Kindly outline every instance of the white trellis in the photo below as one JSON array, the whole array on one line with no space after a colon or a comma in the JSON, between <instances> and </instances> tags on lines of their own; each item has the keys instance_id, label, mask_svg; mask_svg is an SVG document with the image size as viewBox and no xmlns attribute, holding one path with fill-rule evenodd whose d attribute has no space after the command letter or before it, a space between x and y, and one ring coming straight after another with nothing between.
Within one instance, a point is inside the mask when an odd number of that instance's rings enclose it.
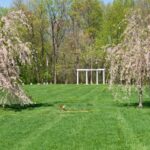
<instances>
[{"instance_id":1,"label":"white trellis","mask_svg":"<svg viewBox=\"0 0 150 150\"><path fill-rule=\"evenodd\" d=\"M96 73L96 83L98 86L99 82L98 83L99 79L98 76L99 78L99 72L102 72L103 80L103 84L105 84L105 69L77 69L77 86L79 83L79 72L85 72L86 74L86 85L88 85L88 72L95 71Z\"/></svg>"}]
</instances>

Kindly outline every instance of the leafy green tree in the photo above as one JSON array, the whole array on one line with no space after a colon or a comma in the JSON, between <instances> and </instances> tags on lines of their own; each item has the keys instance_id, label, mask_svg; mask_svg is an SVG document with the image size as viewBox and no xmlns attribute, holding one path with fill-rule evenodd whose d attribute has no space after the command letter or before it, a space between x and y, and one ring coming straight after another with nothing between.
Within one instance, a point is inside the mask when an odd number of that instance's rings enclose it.
<instances>
[{"instance_id":1,"label":"leafy green tree","mask_svg":"<svg viewBox=\"0 0 150 150\"><path fill-rule=\"evenodd\" d=\"M31 41L32 45L32 62L30 66L21 66L21 77L25 80L22 80L26 83L30 83L30 82L34 83L47 82L48 80L45 81L45 72L51 72L51 70L49 66L50 62L50 58L51 48L48 38L48 29L49 27L48 22L48 18L46 8L44 1L32 0L28 2L26 1L19 0L15 0L13 5L15 10L16 9L18 10L22 9L25 11L28 17L29 23L31 27L31 31L29 32L20 31L22 32L22 37L24 37L24 40L28 40ZM28 76L31 74L32 74L32 76Z\"/></svg>"},{"instance_id":2,"label":"leafy green tree","mask_svg":"<svg viewBox=\"0 0 150 150\"><path fill-rule=\"evenodd\" d=\"M0 19L3 15L4 16L8 13L9 9L1 7L0 8Z\"/></svg>"},{"instance_id":3,"label":"leafy green tree","mask_svg":"<svg viewBox=\"0 0 150 150\"><path fill-rule=\"evenodd\" d=\"M126 23L124 21L126 15L130 10L133 6L134 5L134 1L132 0L125 0L127 1L121 0L115 0L112 5L109 5L105 7L104 15L103 16L103 20L102 29L99 33L99 37L97 39L97 43L99 46L100 47L109 44L116 44L121 41L121 36L126 26Z\"/></svg>"}]
</instances>

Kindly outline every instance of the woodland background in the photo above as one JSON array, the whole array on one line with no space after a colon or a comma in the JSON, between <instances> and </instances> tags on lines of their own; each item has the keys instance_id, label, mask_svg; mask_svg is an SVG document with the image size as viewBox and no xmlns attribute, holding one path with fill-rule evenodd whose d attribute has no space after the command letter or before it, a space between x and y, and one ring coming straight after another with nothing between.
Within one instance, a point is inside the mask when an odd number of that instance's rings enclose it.
<instances>
[{"instance_id":1,"label":"woodland background","mask_svg":"<svg viewBox=\"0 0 150 150\"><path fill-rule=\"evenodd\" d=\"M30 31L24 30L23 28L19 28L20 35L21 39L25 42L30 42L31 53L30 64L18 64L20 68L20 75L22 82L26 84L33 83L33 84L40 83L66 83L64 84L72 83L76 83L76 68L104 68L108 69L109 67L106 62L106 48L111 47L116 45L122 41L123 37L122 35L127 25L125 18L132 10L140 8L145 15L150 13L150 0L114 0L114 2L110 4L105 4L99 0L32 0L28 1L24 0L14 0L12 6L9 8L0 8L0 17L4 16L8 13L13 10L23 10L28 18L31 29ZM84 75L83 73L81 76L81 82L85 82ZM92 76L96 76L91 73L88 79L92 81ZM109 78L109 74L107 74L107 79ZM93 82L95 82L94 77L93 78Z\"/></svg>"}]
</instances>

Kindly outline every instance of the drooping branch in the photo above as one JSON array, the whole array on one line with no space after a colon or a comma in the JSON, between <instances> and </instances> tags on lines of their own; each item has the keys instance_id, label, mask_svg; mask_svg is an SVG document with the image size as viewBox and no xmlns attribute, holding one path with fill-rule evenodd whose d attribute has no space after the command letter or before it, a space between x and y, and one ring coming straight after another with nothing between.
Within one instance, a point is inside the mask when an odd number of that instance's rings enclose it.
<instances>
[{"instance_id":1,"label":"drooping branch","mask_svg":"<svg viewBox=\"0 0 150 150\"><path fill-rule=\"evenodd\" d=\"M141 106L142 94L142 86L144 85L144 81L150 78L150 14L146 17L142 16L142 14L140 10L138 10L131 13L133 14L129 16L126 21L127 21L127 27L123 35L124 39L121 43L114 47L109 49L108 56L108 60L110 63L110 74L111 76L110 83L118 82L120 81L124 84L129 85L133 84L136 85L139 91L140 103L139 103Z\"/></svg>"},{"instance_id":2,"label":"drooping branch","mask_svg":"<svg viewBox=\"0 0 150 150\"><path fill-rule=\"evenodd\" d=\"M23 105L32 103L30 99L26 96L24 92L21 88L18 83L20 81L19 76L19 68L17 64L17 61L21 62L19 63L24 63L29 62L30 49L29 48L29 43L23 42L20 38L18 29L23 26L29 29L28 21L26 15L21 11L12 11L14 12L10 12L7 16L1 18L0 25L1 30L0 31L0 85L1 89L14 97L13 99L16 99L16 101L11 101L11 99L4 98L6 100L2 100L1 103L2 105L9 104L19 104Z\"/></svg>"}]
</instances>

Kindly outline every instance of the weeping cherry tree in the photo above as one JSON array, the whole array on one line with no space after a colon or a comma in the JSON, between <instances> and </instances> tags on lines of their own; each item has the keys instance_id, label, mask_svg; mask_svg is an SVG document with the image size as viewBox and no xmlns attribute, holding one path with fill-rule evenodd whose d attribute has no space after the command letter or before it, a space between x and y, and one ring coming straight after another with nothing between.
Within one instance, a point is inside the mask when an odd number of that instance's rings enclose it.
<instances>
[{"instance_id":1,"label":"weeping cherry tree","mask_svg":"<svg viewBox=\"0 0 150 150\"><path fill-rule=\"evenodd\" d=\"M126 20L127 26L124 33L123 34L123 41L119 44L113 47L108 49L108 60L110 63L110 82L111 84L116 83L119 81L124 85L128 85L125 87L131 87L131 85L135 85L138 91L139 103L139 107L142 107L143 95L143 88L146 82L149 81L150 77L150 15L147 15L145 18L142 14L141 10L137 10L131 13L132 15L128 16Z\"/></svg>"},{"instance_id":2,"label":"weeping cherry tree","mask_svg":"<svg viewBox=\"0 0 150 150\"><path fill-rule=\"evenodd\" d=\"M26 16L23 11L13 11L9 13L8 14L8 15L1 18L0 23L0 92L1 95L0 104L4 106L6 105L17 104L24 105L28 104L32 104L31 100L28 98L22 89L19 84L20 81L19 76L19 69L18 64L25 63L29 63L29 56L30 54L29 43L23 42L20 37L19 33L19 29L21 30L22 26L28 29L30 29L29 25L28 24L28 20ZM6 94L1 94L4 93Z\"/></svg>"}]
</instances>

